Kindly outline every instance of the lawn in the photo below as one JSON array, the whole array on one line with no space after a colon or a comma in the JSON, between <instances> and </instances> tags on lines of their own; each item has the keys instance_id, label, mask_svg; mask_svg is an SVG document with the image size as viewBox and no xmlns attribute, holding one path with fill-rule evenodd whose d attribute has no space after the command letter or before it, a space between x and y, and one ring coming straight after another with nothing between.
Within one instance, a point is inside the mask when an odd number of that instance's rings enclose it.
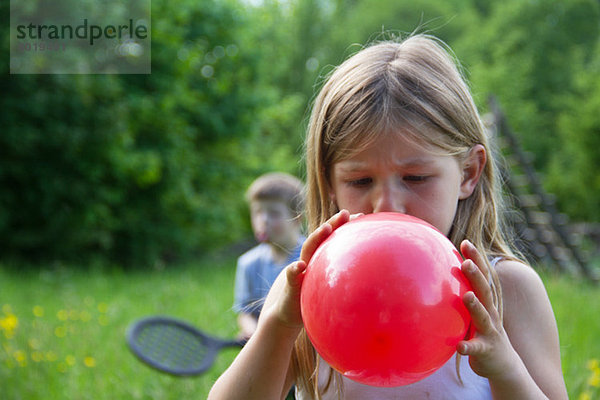
<instances>
[{"instance_id":1,"label":"lawn","mask_svg":"<svg viewBox=\"0 0 600 400\"><path fill-rule=\"evenodd\" d=\"M0 345L0 400L21 399L177 399L188 398L205 399L212 383L233 359L237 350L223 350L211 372L198 378L176 378L156 372L137 361L127 348L124 340L127 327L133 320L147 315L164 314L182 318L216 335L226 337L234 335L236 330L235 316L231 308L235 261L206 260L166 269L140 272L104 271L77 272L60 266L39 272L20 271L0 269Z\"/></svg>"},{"instance_id":2,"label":"lawn","mask_svg":"<svg viewBox=\"0 0 600 400\"><path fill-rule=\"evenodd\" d=\"M127 349L124 339L127 327L133 320L146 315L165 314L182 318L218 336L231 337L236 331L235 316L231 309L235 258L208 258L164 269L130 272L102 267L83 272L57 264L40 271L0 267L0 399L177 399L186 398L205 399L212 383L231 361L238 350L233 349L222 351L214 367L204 376L193 378L175 378L156 372L137 361ZM600 368L595 360L600 359L600 288L576 280L545 274L544 278L554 307L560 331L564 372L571 399L587 399L600 398Z\"/></svg>"}]
</instances>

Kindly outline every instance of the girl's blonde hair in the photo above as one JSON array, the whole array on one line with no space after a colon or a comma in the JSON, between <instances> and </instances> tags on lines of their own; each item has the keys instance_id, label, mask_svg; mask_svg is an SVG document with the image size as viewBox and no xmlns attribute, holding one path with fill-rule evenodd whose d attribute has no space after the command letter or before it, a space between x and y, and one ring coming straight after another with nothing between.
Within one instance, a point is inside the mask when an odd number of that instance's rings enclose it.
<instances>
[{"instance_id":1,"label":"girl's blonde hair","mask_svg":"<svg viewBox=\"0 0 600 400\"><path fill-rule=\"evenodd\" d=\"M414 35L400 42L389 41L373 44L348 59L332 72L314 102L306 140L307 190L307 217L310 231L314 230L338 211L330 196L330 173L333 165L356 154L386 134L402 135L436 153L455 156L461 161L476 144L482 144L487 153L487 162L479 182L471 196L459 202L449 237L457 248L464 239L470 240L487 259L497 256L515 258L502 232L500 187L495 162L485 130L467 85L448 47L436 38L426 35ZM318 387L318 358L304 331L296 342L294 361L298 385L302 386L317 399L321 399ZM502 301L497 273L488 265L483 266L488 276L499 311L502 316ZM333 373L328 380L327 387L334 385L341 389L340 374Z\"/></svg>"}]
</instances>

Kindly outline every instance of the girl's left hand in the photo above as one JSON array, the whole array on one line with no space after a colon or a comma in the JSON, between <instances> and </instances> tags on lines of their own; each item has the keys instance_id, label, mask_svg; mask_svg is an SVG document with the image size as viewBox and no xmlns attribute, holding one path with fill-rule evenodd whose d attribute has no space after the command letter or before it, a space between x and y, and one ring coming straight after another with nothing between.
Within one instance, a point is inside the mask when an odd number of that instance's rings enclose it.
<instances>
[{"instance_id":1,"label":"girl's left hand","mask_svg":"<svg viewBox=\"0 0 600 400\"><path fill-rule=\"evenodd\" d=\"M461 243L460 249L465 259L461 266L462 271L471 284L473 291L466 292L462 299L470 314L476 331L474 337L469 340L461 341L457 346L457 351L461 354L469 357L469 362L474 372L489 379L498 377L511 371L511 365L515 365L515 357L519 357L510 342L507 334L502 323L502 319L499 311L493 300L493 296L489 282L481 268L485 265L485 261L473 244L466 240Z\"/></svg>"}]
</instances>

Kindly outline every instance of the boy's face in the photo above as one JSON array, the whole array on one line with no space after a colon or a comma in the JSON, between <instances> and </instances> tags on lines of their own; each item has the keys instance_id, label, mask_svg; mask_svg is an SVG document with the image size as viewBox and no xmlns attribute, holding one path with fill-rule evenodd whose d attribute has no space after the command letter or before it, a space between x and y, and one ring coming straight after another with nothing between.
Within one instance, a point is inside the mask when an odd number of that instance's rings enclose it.
<instances>
[{"instance_id":1,"label":"boy's face","mask_svg":"<svg viewBox=\"0 0 600 400\"><path fill-rule=\"evenodd\" d=\"M264 242L276 244L287 245L294 244L290 241L295 241L298 233L299 225L296 217L295 219L286 203L280 200L272 199L264 199L260 200L253 200L250 205L251 220L252 226L256 239L260 242Z\"/></svg>"}]
</instances>

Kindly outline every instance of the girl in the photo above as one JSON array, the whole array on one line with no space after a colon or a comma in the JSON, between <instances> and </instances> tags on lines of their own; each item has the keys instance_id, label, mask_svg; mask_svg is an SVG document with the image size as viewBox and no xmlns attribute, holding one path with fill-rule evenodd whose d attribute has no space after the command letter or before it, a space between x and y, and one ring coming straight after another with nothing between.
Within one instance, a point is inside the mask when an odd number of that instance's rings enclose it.
<instances>
[{"instance_id":1,"label":"girl","mask_svg":"<svg viewBox=\"0 0 600 400\"><path fill-rule=\"evenodd\" d=\"M368 47L347 60L332 73L314 103L306 145L308 195L307 212L311 233L302 248L300 260L288 266L277 279L266 300L256 332L227 371L215 382L208 399L282 399L294 383L300 399L567 399L561 368L558 335L552 309L543 285L537 274L514 255L502 233L500 222L500 194L495 167L483 127L470 93L453 60L443 45L432 37L418 34L400 43L386 42ZM463 297L476 329L475 337L458 343L457 355L430 377L411 385L394 388L369 387L352 381L331 370L315 351L303 330L299 299L305 268L316 248L334 230L358 213L395 211L419 217L434 225L457 245L465 259L460 267L474 289Z\"/></svg>"}]
</instances>

